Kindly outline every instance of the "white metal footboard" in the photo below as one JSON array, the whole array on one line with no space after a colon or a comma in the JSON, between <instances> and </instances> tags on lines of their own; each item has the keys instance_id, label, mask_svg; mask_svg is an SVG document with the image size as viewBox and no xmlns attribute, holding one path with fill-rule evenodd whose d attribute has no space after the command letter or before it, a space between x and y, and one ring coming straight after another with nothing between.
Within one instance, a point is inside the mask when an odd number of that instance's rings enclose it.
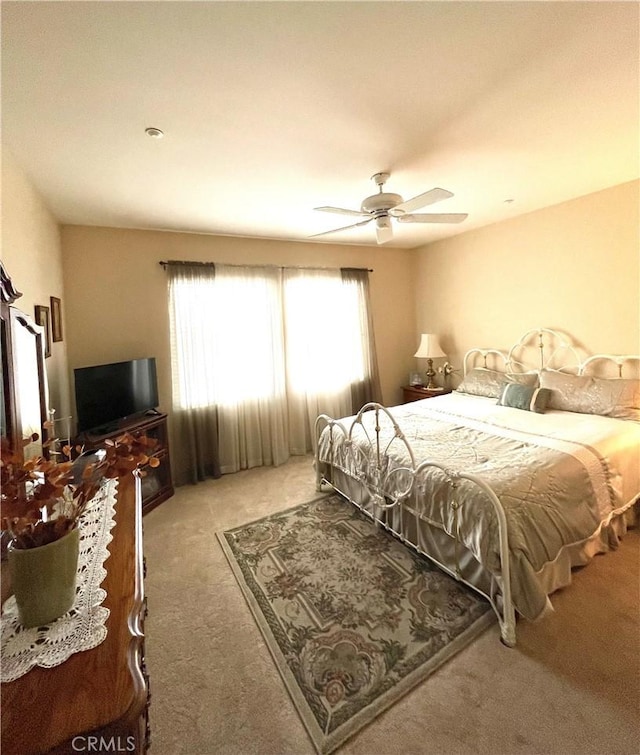
<instances>
[{"instance_id":1,"label":"white metal footboard","mask_svg":"<svg viewBox=\"0 0 640 755\"><path fill-rule=\"evenodd\" d=\"M377 403L367 403L358 413L349 426L326 415L320 415L315 422L316 444L316 483L319 491L325 483L335 489L375 521L390 531L403 542L431 560L451 576L467 585L488 599L499 620L502 641L511 648L516 644L515 615L511 592L510 565L506 516L502 504L490 486L479 477L454 470L439 462L427 461L417 463L411 446L397 423L387 408ZM455 495L462 480L467 480L478 488L494 509L499 529L501 597L487 593L462 577L458 561L458 511L465 503ZM436 468L451 489L448 504L453 514L454 527L451 533L444 522L437 522L409 504L408 499L413 492L424 493L426 472ZM441 528L454 539L456 550L456 562L454 570L422 549L417 541L420 521ZM339 487L333 477L333 469L338 469L362 486L373 504L369 510ZM384 511L401 505L416 519L416 542L409 538L401 525L400 532L393 527ZM326 429L329 434L328 451L320 460L320 434ZM363 418L367 412L374 412L374 426L371 431L364 425ZM387 423L392 432L390 440L384 441L381 435L381 423ZM390 451L397 447L396 455L402 462L392 461Z\"/></svg>"}]
</instances>

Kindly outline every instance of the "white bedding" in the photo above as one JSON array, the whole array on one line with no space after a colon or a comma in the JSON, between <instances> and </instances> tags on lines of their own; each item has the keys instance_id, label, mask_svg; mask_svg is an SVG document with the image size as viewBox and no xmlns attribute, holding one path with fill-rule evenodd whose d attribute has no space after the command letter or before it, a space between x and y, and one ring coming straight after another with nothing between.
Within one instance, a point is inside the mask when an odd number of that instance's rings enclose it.
<instances>
[{"instance_id":1,"label":"white bedding","mask_svg":"<svg viewBox=\"0 0 640 755\"><path fill-rule=\"evenodd\" d=\"M497 400L455 393L391 408L391 412L416 455L416 464L425 459L443 463L455 471L471 473L486 481L499 497L507 516L514 602L519 612L530 619L540 614L547 603L547 589L541 575L547 566L561 557L564 551L587 542L634 502L640 491L640 423L572 412L551 411L541 414L496 405ZM420 493L413 491L409 504L430 519L436 528L457 536L478 562L499 580L499 546L494 512L471 485L457 490L465 505L452 514L449 488L430 478ZM319 440L319 459L328 462L332 452L334 464L340 468L341 439L330 450L326 431ZM394 448L390 465L406 465L409 456ZM374 420L373 413L364 413L363 420L371 429ZM395 510L389 514L397 523L401 513ZM340 421L347 428L352 423L350 418ZM342 469L349 474L348 463Z\"/></svg>"},{"instance_id":2,"label":"white bedding","mask_svg":"<svg viewBox=\"0 0 640 755\"><path fill-rule=\"evenodd\" d=\"M495 399L454 392L449 394L395 407L391 411L398 420L405 415L439 411L468 418L490 426L493 432L511 430L534 435L543 442L545 438L577 443L592 447L602 456L609 468L613 485L619 506L628 505L640 492L640 423L595 415L553 410L549 410L541 414L497 405Z\"/></svg>"}]
</instances>

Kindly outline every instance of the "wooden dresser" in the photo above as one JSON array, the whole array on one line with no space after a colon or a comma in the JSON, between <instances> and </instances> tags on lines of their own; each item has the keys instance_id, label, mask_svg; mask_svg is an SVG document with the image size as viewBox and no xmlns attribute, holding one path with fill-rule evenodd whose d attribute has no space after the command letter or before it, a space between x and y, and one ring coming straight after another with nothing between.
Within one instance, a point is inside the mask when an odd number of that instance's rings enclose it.
<instances>
[{"instance_id":1,"label":"wooden dresser","mask_svg":"<svg viewBox=\"0 0 640 755\"><path fill-rule=\"evenodd\" d=\"M108 633L106 639L94 649L74 654L66 662L52 669L35 668L15 681L1 685L1 748L3 755L26 755L49 753L70 755L74 753L145 753L149 743L147 710L149 697L148 679L145 668L143 623L146 610L143 581L142 520L140 486L131 474L119 481L113 539L109 546L110 555L104 563L108 574L102 584L107 593L104 605L111 611L106 623Z\"/></svg>"}]
</instances>

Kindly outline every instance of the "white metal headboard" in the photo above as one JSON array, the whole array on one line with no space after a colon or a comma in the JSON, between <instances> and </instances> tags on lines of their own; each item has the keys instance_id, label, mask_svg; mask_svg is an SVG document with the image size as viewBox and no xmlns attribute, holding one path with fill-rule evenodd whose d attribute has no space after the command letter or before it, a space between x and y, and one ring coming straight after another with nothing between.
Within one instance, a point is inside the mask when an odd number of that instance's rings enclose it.
<instances>
[{"instance_id":1,"label":"white metal headboard","mask_svg":"<svg viewBox=\"0 0 640 755\"><path fill-rule=\"evenodd\" d=\"M580 355L578 346L564 333L547 328L537 328L526 332L511 348L508 355L509 369L514 372L528 372L544 370L552 370L564 372L578 372L584 357Z\"/></svg>"},{"instance_id":2,"label":"white metal headboard","mask_svg":"<svg viewBox=\"0 0 640 755\"><path fill-rule=\"evenodd\" d=\"M623 378L623 368L632 363L636 363L636 369L633 371L636 376L640 376L640 355L595 355L586 359L580 366L578 375L583 375L588 374L593 368L596 363L606 362L608 366L614 365L617 372L617 377Z\"/></svg>"},{"instance_id":3,"label":"white metal headboard","mask_svg":"<svg viewBox=\"0 0 640 755\"><path fill-rule=\"evenodd\" d=\"M472 348L465 353L463 360L463 374L466 375L469 369L478 366L478 361L482 359L482 367L486 369L490 367L499 371L507 371L508 361L508 356L506 352L496 349L492 349Z\"/></svg>"},{"instance_id":4,"label":"white metal headboard","mask_svg":"<svg viewBox=\"0 0 640 755\"><path fill-rule=\"evenodd\" d=\"M635 375L640 376L640 355L622 355L600 354L589 357L583 348L568 335L560 331L542 327L529 330L506 352L495 348L472 348L465 353L463 360L463 375L467 374L468 370L478 366L495 369L499 371L524 373L545 370L571 373L580 375L591 374L597 371L595 365L605 363L604 371L615 369L617 377L623 377L623 368L632 363L636 363Z\"/></svg>"}]
</instances>

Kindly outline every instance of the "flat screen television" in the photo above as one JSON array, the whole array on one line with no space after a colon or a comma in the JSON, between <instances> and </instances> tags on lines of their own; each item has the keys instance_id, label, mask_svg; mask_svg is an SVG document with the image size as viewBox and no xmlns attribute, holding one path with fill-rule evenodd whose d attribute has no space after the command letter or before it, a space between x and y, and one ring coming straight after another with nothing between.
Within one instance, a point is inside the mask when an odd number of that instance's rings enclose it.
<instances>
[{"instance_id":1,"label":"flat screen television","mask_svg":"<svg viewBox=\"0 0 640 755\"><path fill-rule=\"evenodd\" d=\"M78 432L103 430L107 432L116 428L121 420L155 409L159 404L155 358L144 358L120 362L74 369Z\"/></svg>"}]
</instances>

